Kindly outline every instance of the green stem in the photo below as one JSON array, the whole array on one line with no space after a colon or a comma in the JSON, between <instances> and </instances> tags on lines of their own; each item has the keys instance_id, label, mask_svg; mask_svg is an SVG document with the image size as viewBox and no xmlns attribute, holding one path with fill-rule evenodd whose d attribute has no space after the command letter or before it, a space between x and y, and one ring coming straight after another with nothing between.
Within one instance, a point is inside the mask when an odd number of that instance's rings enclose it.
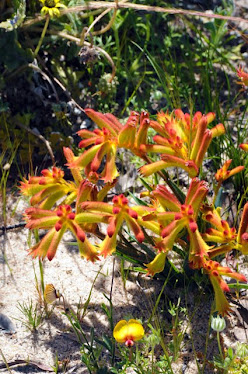
<instances>
[{"instance_id":1,"label":"green stem","mask_svg":"<svg viewBox=\"0 0 248 374\"><path fill-rule=\"evenodd\" d=\"M47 30L50 19L49 13L48 15L47 13L46 20L41 36L37 46L34 53L34 57L36 57L39 51L41 46Z\"/></svg>"},{"instance_id":2,"label":"green stem","mask_svg":"<svg viewBox=\"0 0 248 374\"><path fill-rule=\"evenodd\" d=\"M43 263L41 259L39 259L39 267L41 280L41 284L42 294L44 295L45 286L44 283L44 272Z\"/></svg>"},{"instance_id":3,"label":"green stem","mask_svg":"<svg viewBox=\"0 0 248 374\"><path fill-rule=\"evenodd\" d=\"M222 183L220 182L218 182L218 184L215 189L214 192L215 194L213 199L213 203L212 203L214 207L215 205L216 199L220 188Z\"/></svg>"},{"instance_id":4,"label":"green stem","mask_svg":"<svg viewBox=\"0 0 248 374\"><path fill-rule=\"evenodd\" d=\"M220 333L221 332L217 331L217 338L218 346L220 354L220 356L223 363L224 361L224 357L222 351L220 339Z\"/></svg>"}]
</instances>

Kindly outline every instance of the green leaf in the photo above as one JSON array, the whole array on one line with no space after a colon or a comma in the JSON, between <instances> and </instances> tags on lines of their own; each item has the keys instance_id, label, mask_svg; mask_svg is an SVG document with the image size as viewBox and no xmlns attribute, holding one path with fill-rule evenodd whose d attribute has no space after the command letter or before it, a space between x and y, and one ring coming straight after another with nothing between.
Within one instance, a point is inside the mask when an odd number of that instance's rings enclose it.
<instances>
[{"instance_id":1,"label":"green leaf","mask_svg":"<svg viewBox=\"0 0 248 374\"><path fill-rule=\"evenodd\" d=\"M138 205L147 206L149 205L142 200L137 197L131 192L129 190L129 194L134 200Z\"/></svg>"}]
</instances>

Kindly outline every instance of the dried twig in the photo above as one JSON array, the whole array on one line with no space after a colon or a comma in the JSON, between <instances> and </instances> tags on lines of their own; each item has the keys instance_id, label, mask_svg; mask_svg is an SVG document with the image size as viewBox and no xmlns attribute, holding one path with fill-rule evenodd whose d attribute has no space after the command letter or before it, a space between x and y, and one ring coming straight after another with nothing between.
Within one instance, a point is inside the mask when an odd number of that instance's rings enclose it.
<instances>
[{"instance_id":1,"label":"dried twig","mask_svg":"<svg viewBox=\"0 0 248 374\"><path fill-rule=\"evenodd\" d=\"M111 82L115 76L116 72L116 68L114 63L112 59L108 53L103 49L99 47L95 46L93 47L108 60L112 68L112 73L109 82ZM64 32L52 30L49 30L46 32L55 35L57 35L61 37L72 41L79 45L80 45L80 38L70 35ZM84 44L84 45L91 46L91 43L85 41ZM38 30L38 29L39 28L35 29Z\"/></svg>"},{"instance_id":2,"label":"dried twig","mask_svg":"<svg viewBox=\"0 0 248 374\"><path fill-rule=\"evenodd\" d=\"M9 368L10 366L23 365L23 364L35 366L44 371L53 372L54 372L54 369L47 365L43 363L36 361L27 359L27 360L20 359L16 359L16 360L9 362L5 362L5 364L1 364L0 362L0 369L6 369L6 367L8 368L9 372L11 372ZM0 351L1 353L1 348Z\"/></svg>"},{"instance_id":3,"label":"dried twig","mask_svg":"<svg viewBox=\"0 0 248 374\"><path fill-rule=\"evenodd\" d=\"M183 9L167 8L160 7L156 6L152 6L140 4L136 4L127 2L118 2L116 5L116 2L110 2L98 1L92 2L88 1L86 5L82 5L68 8L63 11L61 11L60 16L71 13L76 13L81 11L85 11L89 10L102 8L115 9L115 8L120 9L131 9L144 11L149 12L165 13L169 14L188 15L195 17L199 17L219 19L223 20L230 21L237 23L243 22L248 23L248 19L245 19L241 17L229 16L222 15L218 14L211 14L204 12ZM22 27L29 27L34 24L44 19L44 16L39 16L39 17L27 21L23 23Z\"/></svg>"},{"instance_id":4,"label":"dried twig","mask_svg":"<svg viewBox=\"0 0 248 374\"><path fill-rule=\"evenodd\" d=\"M19 122L15 122L16 125L21 128L35 136L41 140L45 145L49 153L52 160L53 165L55 165L55 158L51 147L49 141L48 141L40 134L39 134L35 131L27 127L21 123Z\"/></svg>"}]
</instances>

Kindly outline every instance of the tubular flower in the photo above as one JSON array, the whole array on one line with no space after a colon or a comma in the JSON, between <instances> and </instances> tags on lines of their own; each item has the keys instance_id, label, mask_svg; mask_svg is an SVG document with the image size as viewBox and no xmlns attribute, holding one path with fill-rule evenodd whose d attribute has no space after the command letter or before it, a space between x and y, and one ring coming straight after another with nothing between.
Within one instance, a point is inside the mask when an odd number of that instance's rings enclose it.
<instances>
[{"instance_id":1,"label":"tubular flower","mask_svg":"<svg viewBox=\"0 0 248 374\"><path fill-rule=\"evenodd\" d=\"M200 259L208 253L209 248L200 235L197 224L197 218L200 207L208 191L206 184L195 177L192 181L185 200L185 204L181 204L164 186L158 186L156 190L151 194L158 199L164 209L170 208L175 211L162 211L153 212L143 217L143 221L150 220L157 220L162 228L161 235L163 239L161 241L157 241L157 247L159 251L166 253L173 248L174 243L182 236L183 229L186 228L193 243L195 242L195 246L192 246L190 252L193 257L189 260L196 266L199 262L199 267L201 263ZM165 261L165 255L158 255L150 264L146 265L150 274L154 275L156 270L163 271L162 263L164 267ZM201 247L203 247L196 242L200 239L204 242L206 247L202 252Z\"/></svg>"},{"instance_id":2,"label":"tubular flower","mask_svg":"<svg viewBox=\"0 0 248 374\"><path fill-rule=\"evenodd\" d=\"M237 69L237 75L240 79L240 82L237 83L244 85L242 86L248 86L248 73L245 72L241 66Z\"/></svg>"},{"instance_id":3,"label":"tubular flower","mask_svg":"<svg viewBox=\"0 0 248 374\"><path fill-rule=\"evenodd\" d=\"M232 176L240 172L244 169L244 166L240 166L236 167L233 169L232 170L228 170L229 167L232 161L233 160L227 160L224 164L222 168L221 168L216 172L215 177L218 183L220 184L227 179Z\"/></svg>"},{"instance_id":4,"label":"tubular flower","mask_svg":"<svg viewBox=\"0 0 248 374\"><path fill-rule=\"evenodd\" d=\"M213 137L221 135L225 132L223 124L219 124L210 130L206 128L215 118L215 113L209 113L206 115L202 115L202 113L198 112L192 117L188 114L184 114L179 108L171 114L160 112L157 116L157 121L151 121L150 126L160 134L154 137L155 145L142 146L142 150L146 150L146 152L162 153L160 161L141 167L140 171L142 175L147 176L162 169L177 165L187 171L190 177L196 177L197 175L205 154L210 144Z\"/></svg>"},{"instance_id":5,"label":"tubular flower","mask_svg":"<svg viewBox=\"0 0 248 374\"><path fill-rule=\"evenodd\" d=\"M244 207L242 215L241 220L239 227L237 238L237 246L236 248L241 251L244 255L247 255L248 253L248 231L247 233L248 225L248 203L246 203Z\"/></svg>"},{"instance_id":6,"label":"tubular flower","mask_svg":"<svg viewBox=\"0 0 248 374\"><path fill-rule=\"evenodd\" d=\"M248 203L246 203L244 207L242 216L238 231L238 233L234 227L230 227L227 221L222 220L219 213L219 208L215 209L209 206L203 206L201 209L203 213L202 218L211 224L215 228L208 228L204 234L202 234L203 239L209 242L221 243L221 245L209 250L208 255L212 258L216 256L227 252L232 249L236 249L240 251L244 254L248 254L248 231L247 233L248 225Z\"/></svg>"},{"instance_id":7,"label":"tubular flower","mask_svg":"<svg viewBox=\"0 0 248 374\"><path fill-rule=\"evenodd\" d=\"M25 212L25 217L27 221L26 227L30 229L50 229L47 234L43 237L41 241L30 249L30 253L32 257L38 257L43 259L47 256L49 260L52 260L55 255L56 251L65 231L69 230L74 234L77 240L81 256L93 262L98 259L97 250L88 240L84 231L81 226L85 222L106 222L108 217L101 215L94 215L85 213L77 214L74 213L69 205L61 205L54 211L39 209L41 208L28 208Z\"/></svg>"},{"instance_id":8,"label":"tubular flower","mask_svg":"<svg viewBox=\"0 0 248 374\"><path fill-rule=\"evenodd\" d=\"M68 147L63 147L63 152L68 164L71 163L77 159L77 158L74 154L72 150ZM80 172L80 170L76 169L71 169L71 173L76 184L77 185L79 185L83 178Z\"/></svg>"},{"instance_id":9,"label":"tubular flower","mask_svg":"<svg viewBox=\"0 0 248 374\"><path fill-rule=\"evenodd\" d=\"M169 211L152 213L154 217L154 213L159 223L162 225L171 221L162 231L161 234L164 239L167 236L172 234L175 229L177 233L181 231L184 226L189 231L195 232L197 229L197 225L196 221L199 209L208 191L208 188L205 182L201 181L197 178L194 178L192 181L185 200L185 204L181 204L165 187L160 186L151 194L156 197L164 208L170 208L174 209L174 212ZM142 219L146 220L148 218L146 216ZM148 217L149 220L149 214Z\"/></svg>"},{"instance_id":10,"label":"tubular flower","mask_svg":"<svg viewBox=\"0 0 248 374\"><path fill-rule=\"evenodd\" d=\"M246 277L238 273L234 272L228 267L222 267L218 262L210 260L205 260L203 268L206 273L208 274L214 290L215 294L215 301L216 311L223 316L229 313L231 310L230 306L223 292L229 292L230 290L227 284L221 276L227 276L235 279L242 282L247 282Z\"/></svg>"},{"instance_id":11,"label":"tubular flower","mask_svg":"<svg viewBox=\"0 0 248 374\"><path fill-rule=\"evenodd\" d=\"M248 143L243 143L239 145L240 148L246 152L248 152Z\"/></svg>"},{"instance_id":12,"label":"tubular flower","mask_svg":"<svg viewBox=\"0 0 248 374\"><path fill-rule=\"evenodd\" d=\"M118 143L119 147L130 149L132 152L141 157L146 154L147 150L146 148L147 136L148 129L150 125L149 113L144 111L140 113L132 111L126 123L120 133L118 139Z\"/></svg>"},{"instance_id":13,"label":"tubular flower","mask_svg":"<svg viewBox=\"0 0 248 374\"><path fill-rule=\"evenodd\" d=\"M112 181L119 175L115 165L115 161L117 149L117 133L115 136L111 133L109 129L104 127L102 130L96 128L94 131L82 130L78 132L79 136L86 139L81 141L79 144L79 148L84 148L90 146L90 148L86 150L77 158L72 162L67 165L72 169L79 168L85 168L86 175L89 175L90 172L97 172L99 169L103 160L104 156L106 156L106 161L104 169L101 174L101 178L107 183Z\"/></svg>"},{"instance_id":14,"label":"tubular flower","mask_svg":"<svg viewBox=\"0 0 248 374\"><path fill-rule=\"evenodd\" d=\"M111 254L116 250L116 245L117 237L118 233L121 228L124 220L127 225L134 234L137 240L140 244L144 239L144 235L142 230L138 222L138 213L134 209L129 207L128 203L128 199L122 194L121 195L115 196L112 201L113 205L107 203L101 202L85 202L81 204L81 209L90 212L98 212L107 214L111 218L109 218L107 230L107 234L104 240L100 246L100 254L105 257Z\"/></svg>"},{"instance_id":15,"label":"tubular flower","mask_svg":"<svg viewBox=\"0 0 248 374\"><path fill-rule=\"evenodd\" d=\"M100 113L88 108L85 112L98 126L100 128L93 131L85 130L79 130L78 135L83 139L79 144L79 148L85 148L84 152L77 159L76 157L70 162L68 164L71 169L80 168L84 168L87 176L91 172L97 172L99 169L105 155L106 157L105 167L100 177L106 182L111 182L118 176L118 172L116 168L115 161L117 149L118 147L130 149L137 155L141 156L145 154L141 147L146 142L148 129L150 125L149 115L146 111L140 114L133 111L124 126L118 121L118 119L109 113L105 114Z\"/></svg>"},{"instance_id":16,"label":"tubular flower","mask_svg":"<svg viewBox=\"0 0 248 374\"><path fill-rule=\"evenodd\" d=\"M203 213L202 218L213 225L216 228L207 228L206 233L202 234L203 238L208 242L223 243L235 243L235 241L237 237L236 229L230 227L227 221L221 219L220 215L218 210L210 206L205 206L201 209Z\"/></svg>"},{"instance_id":17,"label":"tubular flower","mask_svg":"<svg viewBox=\"0 0 248 374\"><path fill-rule=\"evenodd\" d=\"M40 0L43 6L41 10L41 14L46 15L47 13L51 17L60 15L60 11L59 8L66 8L66 6L59 1L61 0Z\"/></svg>"},{"instance_id":18,"label":"tubular flower","mask_svg":"<svg viewBox=\"0 0 248 374\"><path fill-rule=\"evenodd\" d=\"M67 182L64 178L64 173L62 169L53 166L52 170L45 169L41 171L42 177L33 176L29 176L28 180L24 179L24 182L21 182L20 189L23 195L31 197L30 203L32 206L37 205L41 208L45 209L49 209L60 199L64 196L68 194L71 196L72 200L74 200L76 196L76 185L72 182Z\"/></svg>"},{"instance_id":19,"label":"tubular flower","mask_svg":"<svg viewBox=\"0 0 248 374\"><path fill-rule=\"evenodd\" d=\"M165 266L166 257L167 253L163 252L159 252L155 257L150 263L144 265L147 267L147 275L149 275L153 276L157 273L159 273L163 271Z\"/></svg>"},{"instance_id":20,"label":"tubular flower","mask_svg":"<svg viewBox=\"0 0 248 374\"><path fill-rule=\"evenodd\" d=\"M95 129L94 131L84 130L79 130L78 135L84 139L79 144L80 149L90 147L82 153L79 157L75 157L72 161L67 164L71 169L81 169L85 168L85 172L87 176L91 173L97 172L100 167L105 155L106 157L105 166L100 176L106 183L111 182L119 175L115 163L115 161L118 143L118 136L122 128L122 126L115 116L108 114L104 114L94 111L93 109L87 108L85 112L98 126L101 129Z\"/></svg>"},{"instance_id":21,"label":"tubular flower","mask_svg":"<svg viewBox=\"0 0 248 374\"><path fill-rule=\"evenodd\" d=\"M143 338L144 334L144 329L142 325L139 321L134 319L130 319L129 321L123 320L119 321L116 325L113 332L113 335L115 339L118 343L124 343L128 347L132 347L136 341L140 340Z\"/></svg>"}]
</instances>

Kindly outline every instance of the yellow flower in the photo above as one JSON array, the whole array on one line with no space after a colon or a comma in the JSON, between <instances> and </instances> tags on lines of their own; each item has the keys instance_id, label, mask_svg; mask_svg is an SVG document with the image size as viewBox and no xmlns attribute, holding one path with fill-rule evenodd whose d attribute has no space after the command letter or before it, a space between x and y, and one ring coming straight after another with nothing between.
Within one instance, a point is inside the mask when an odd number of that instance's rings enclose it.
<instances>
[{"instance_id":1,"label":"yellow flower","mask_svg":"<svg viewBox=\"0 0 248 374\"><path fill-rule=\"evenodd\" d=\"M133 346L134 342L139 340L143 338L144 334L144 329L142 325L139 321L132 319L128 320L130 321L123 320L119 321L115 327L113 333L113 335L116 341L120 343L125 343L125 345L129 347Z\"/></svg>"},{"instance_id":2,"label":"yellow flower","mask_svg":"<svg viewBox=\"0 0 248 374\"><path fill-rule=\"evenodd\" d=\"M163 252L159 252L155 257L149 264L146 264L147 270L148 271L147 275L149 275L153 276L157 273L159 273L163 271L164 269L166 258L167 253Z\"/></svg>"},{"instance_id":3,"label":"yellow flower","mask_svg":"<svg viewBox=\"0 0 248 374\"><path fill-rule=\"evenodd\" d=\"M66 6L64 4L60 3L60 0L40 0L40 1L43 5L43 6L41 10L41 14L45 15L48 14L49 14L50 17L57 16L59 16L60 12L59 8L66 8Z\"/></svg>"},{"instance_id":4,"label":"yellow flower","mask_svg":"<svg viewBox=\"0 0 248 374\"><path fill-rule=\"evenodd\" d=\"M62 296L55 288L53 285L54 284L47 284L44 291L44 295L45 301L49 304L53 303L54 301Z\"/></svg>"}]
</instances>

